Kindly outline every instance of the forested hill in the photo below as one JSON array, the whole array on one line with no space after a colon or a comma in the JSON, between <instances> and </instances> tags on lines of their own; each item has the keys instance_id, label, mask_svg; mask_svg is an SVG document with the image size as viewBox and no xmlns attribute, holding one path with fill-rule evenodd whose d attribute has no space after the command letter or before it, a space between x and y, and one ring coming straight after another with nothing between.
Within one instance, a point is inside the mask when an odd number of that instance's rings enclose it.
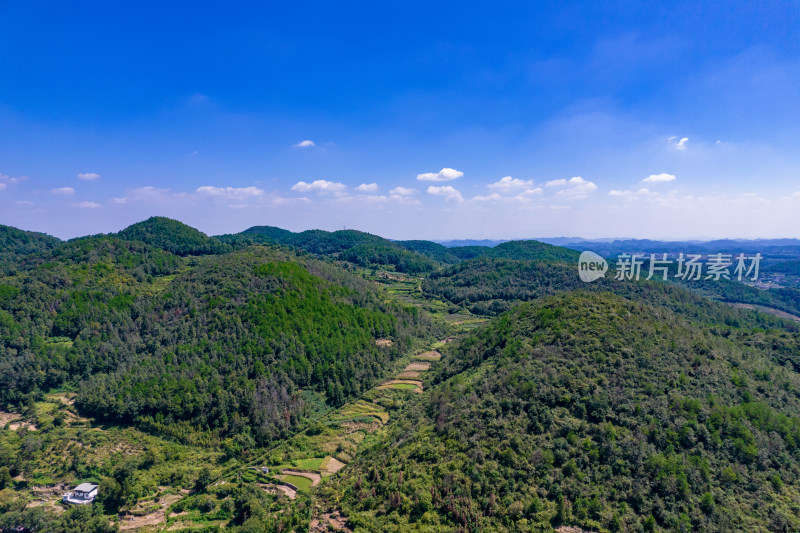
<instances>
[{"instance_id":1,"label":"forested hill","mask_svg":"<svg viewBox=\"0 0 800 533\"><path fill-rule=\"evenodd\" d=\"M0 279L0 402L13 405L30 401L32 393L66 385L78 389L77 405L85 412L102 419L133 423L181 438L219 439L234 435L250 435L262 444L285 433L303 416L304 400L316 397L335 406L355 396L383 377L386 366L404 348L412 336L436 333L425 314L395 303L370 283L335 266L274 249L253 247L223 254L187 258L151 245L112 236L99 236L74 240L42 253L37 262ZM376 347L376 338L394 339L393 347ZM177 248L180 254L191 248Z\"/></svg>"},{"instance_id":2,"label":"forested hill","mask_svg":"<svg viewBox=\"0 0 800 533\"><path fill-rule=\"evenodd\" d=\"M270 226L255 226L235 235L225 235L220 237L223 241L234 244L249 243L266 243L286 245L311 254L330 256L362 266L369 267L375 265L392 267L400 272L411 273L429 272L438 267L437 261L409 250L387 239L367 233L354 230L342 230L331 232L320 230L309 230L297 233Z\"/></svg>"},{"instance_id":3,"label":"forested hill","mask_svg":"<svg viewBox=\"0 0 800 533\"><path fill-rule=\"evenodd\" d=\"M413 273L425 273L433 271L438 267L478 257L575 262L580 254L573 250L531 240L506 242L494 247L475 246L447 247L434 242L421 240L393 241L374 235L354 230L343 230L331 232L320 230L309 230L297 233L271 226L255 226L235 235L226 235L219 237L225 242L233 244L260 242L286 245L312 254L331 256L362 266L381 265L394 267L398 272Z\"/></svg>"},{"instance_id":4,"label":"forested hill","mask_svg":"<svg viewBox=\"0 0 800 533\"><path fill-rule=\"evenodd\" d=\"M232 250L231 246L223 243L217 238L208 236L198 230L178 221L164 217L152 217L144 221L131 225L115 235L122 239L144 242L180 256L215 254L228 252Z\"/></svg>"},{"instance_id":5,"label":"forested hill","mask_svg":"<svg viewBox=\"0 0 800 533\"><path fill-rule=\"evenodd\" d=\"M436 530L441 531L544 531L564 525L595 531L797 531L800 527L800 376L797 372L800 344L796 334L699 325L661 307L652 307L610 294L577 292L520 305L446 350L428 389L341 476L329 494L342 495L341 505L353 525L372 531Z\"/></svg>"},{"instance_id":6,"label":"forested hill","mask_svg":"<svg viewBox=\"0 0 800 533\"><path fill-rule=\"evenodd\" d=\"M10 226L0 225L0 275L6 274L25 264L38 258L41 254L53 249L62 243L59 239L45 234L21 230Z\"/></svg>"}]
</instances>

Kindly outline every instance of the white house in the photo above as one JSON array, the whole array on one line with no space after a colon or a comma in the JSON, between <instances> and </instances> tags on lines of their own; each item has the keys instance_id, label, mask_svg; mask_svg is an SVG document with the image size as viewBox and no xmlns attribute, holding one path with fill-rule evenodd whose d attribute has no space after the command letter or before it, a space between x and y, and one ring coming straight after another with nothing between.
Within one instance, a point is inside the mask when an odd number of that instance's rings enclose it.
<instances>
[{"instance_id":1,"label":"white house","mask_svg":"<svg viewBox=\"0 0 800 533\"><path fill-rule=\"evenodd\" d=\"M93 502L97 495L98 484L89 483L82 483L75 488L72 492L68 492L63 496L62 501L69 504L75 504L80 505L93 503Z\"/></svg>"}]
</instances>

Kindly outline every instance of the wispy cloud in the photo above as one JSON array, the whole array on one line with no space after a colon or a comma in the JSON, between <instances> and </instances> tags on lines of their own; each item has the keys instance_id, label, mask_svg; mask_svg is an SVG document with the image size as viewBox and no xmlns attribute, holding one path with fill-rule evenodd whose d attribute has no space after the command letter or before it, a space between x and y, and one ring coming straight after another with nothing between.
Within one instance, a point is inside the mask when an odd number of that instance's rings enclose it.
<instances>
[{"instance_id":1,"label":"wispy cloud","mask_svg":"<svg viewBox=\"0 0 800 533\"><path fill-rule=\"evenodd\" d=\"M463 176L464 173L455 169L446 167L442 169L437 173L423 173L417 175L417 180L426 181L449 181L457 179Z\"/></svg>"},{"instance_id":2,"label":"wispy cloud","mask_svg":"<svg viewBox=\"0 0 800 533\"><path fill-rule=\"evenodd\" d=\"M314 147L317 145L311 140L304 140L292 146L296 148L307 148Z\"/></svg>"},{"instance_id":3,"label":"wispy cloud","mask_svg":"<svg viewBox=\"0 0 800 533\"><path fill-rule=\"evenodd\" d=\"M51 190L52 195L53 194L60 195L71 195L75 194L75 190L71 187L61 187L59 188L55 188Z\"/></svg>"},{"instance_id":4,"label":"wispy cloud","mask_svg":"<svg viewBox=\"0 0 800 533\"><path fill-rule=\"evenodd\" d=\"M356 191L363 192L376 192L378 189L378 184L376 183L363 183L354 188Z\"/></svg>"},{"instance_id":5,"label":"wispy cloud","mask_svg":"<svg viewBox=\"0 0 800 533\"><path fill-rule=\"evenodd\" d=\"M99 179L101 177L99 174L95 173L79 173L76 177L80 180L87 181L91 181Z\"/></svg>"},{"instance_id":6,"label":"wispy cloud","mask_svg":"<svg viewBox=\"0 0 800 533\"><path fill-rule=\"evenodd\" d=\"M669 142L673 145L675 149L680 150L685 150L689 139L688 137L683 137L679 139L677 136L672 136L668 138L668 142Z\"/></svg>"},{"instance_id":7,"label":"wispy cloud","mask_svg":"<svg viewBox=\"0 0 800 533\"><path fill-rule=\"evenodd\" d=\"M101 207L101 204L89 201L84 201L72 204L71 205L72 207L84 209L93 209Z\"/></svg>"},{"instance_id":8,"label":"wispy cloud","mask_svg":"<svg viewBox=\"0 0 800 533\"><path fill-rule=\"evenodd\" d=\"M265 191L257 187L224 187L202 186L197 188L195 192L200 195L210 197L215 197L241 201L260 197L264 195Z\"/></svg>"},{"instance_id":9,"label":"wispy cloud","mask_svg":"<svg viewBox=\"0 0 800 533\"><path fill-rule=\"evenodd\" d=\"M647 183L653 183L670 182L676 180L676 176L672 174L664 173L654 174L650 175L642 180L642 182Z\"/></svg>"},{"instance_id":10,"label":"wispy cloud","mask_svg":"<svg viewBox=\"0 0 800 533\"><path fill-rule=\"evenodd\" d=\"M316 180L310 183L303 181L298 182L290 188L292 190L298 192L304 192L313 191L321 193L329 193L340 194L346 190L346 186L339 182L334 182L326 180Z\"/></svg>"},{"instance_id":11,"label":"wispy cloud","mask_svg":"<svg viewBox=\"0 0 800 533\"><path fill-rule=\"evenodd\" d=\"M463 198L462 194L452 186L429 186L427 189L428 194L439 196L444 196L447 201L453 201L462 202Z\"/></svg>"},{"instance_id":12,"label":"wispy cloud","mask_svg":"<svg viewBox=\"0 0 800 533\"><path fill-rule=\"evenodd\" d=\"M6 189L7 185L5 182L0 182L0 191Z\"/></svg>"},{"instance_id":13,"label":"wispy cloud","mask_svg":"<svg viewBox=\"0 0 800 533\"><path fill-rule=\"evenodd\" d=\"M409 196L418 193L418 189L408 188L399 186L390 190L390 195L405 196Z\"/></svg>"}]
</instances>

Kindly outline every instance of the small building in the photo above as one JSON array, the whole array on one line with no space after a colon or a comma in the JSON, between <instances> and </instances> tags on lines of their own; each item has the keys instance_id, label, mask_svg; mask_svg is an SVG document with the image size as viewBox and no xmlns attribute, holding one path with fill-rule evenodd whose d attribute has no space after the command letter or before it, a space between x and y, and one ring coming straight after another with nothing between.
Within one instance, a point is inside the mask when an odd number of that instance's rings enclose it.
<instances>
[{"instance_id":1,"label":"small building","mask_svg":"<svg viewBox=\"0 0 800 533\"><path fill-rule=\"evenodd\" d=\"M97 495L98 489L98 484L88 483L82 483L76 487L73 491L65 494L62 499L64 503L80 505L85 504L92 504Z\"/></svg>"}]
</instances>

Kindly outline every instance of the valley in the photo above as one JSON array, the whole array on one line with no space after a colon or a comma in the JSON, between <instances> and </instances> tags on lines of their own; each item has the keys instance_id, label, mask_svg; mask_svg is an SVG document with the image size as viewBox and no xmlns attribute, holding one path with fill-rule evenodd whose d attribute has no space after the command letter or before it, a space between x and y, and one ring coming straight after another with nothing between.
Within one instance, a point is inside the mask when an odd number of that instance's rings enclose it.
<instances>
[{"instance_id":1,"label":"valley","mask_svg":"<svg viewBox=\"0 0 800 533\"><path fill-rule=\"evenodd\" d=\"M493 248L444 246L424 241L392 241L354 231L293 233L260 226L236 235L209 237L172 219L153 218L118 233L63 241L6 227L0 273L0 529L21 526L37 531L454 531L766 531L800 529L800 327L791 317L800 299L793 288L763 291L741 284L686 284L605 279L589 285L577 280L574 250L530 241L509 241ZM100 485L93 505L63 508L60 495L83 481Z\"/></svg>"}]
</instances>

